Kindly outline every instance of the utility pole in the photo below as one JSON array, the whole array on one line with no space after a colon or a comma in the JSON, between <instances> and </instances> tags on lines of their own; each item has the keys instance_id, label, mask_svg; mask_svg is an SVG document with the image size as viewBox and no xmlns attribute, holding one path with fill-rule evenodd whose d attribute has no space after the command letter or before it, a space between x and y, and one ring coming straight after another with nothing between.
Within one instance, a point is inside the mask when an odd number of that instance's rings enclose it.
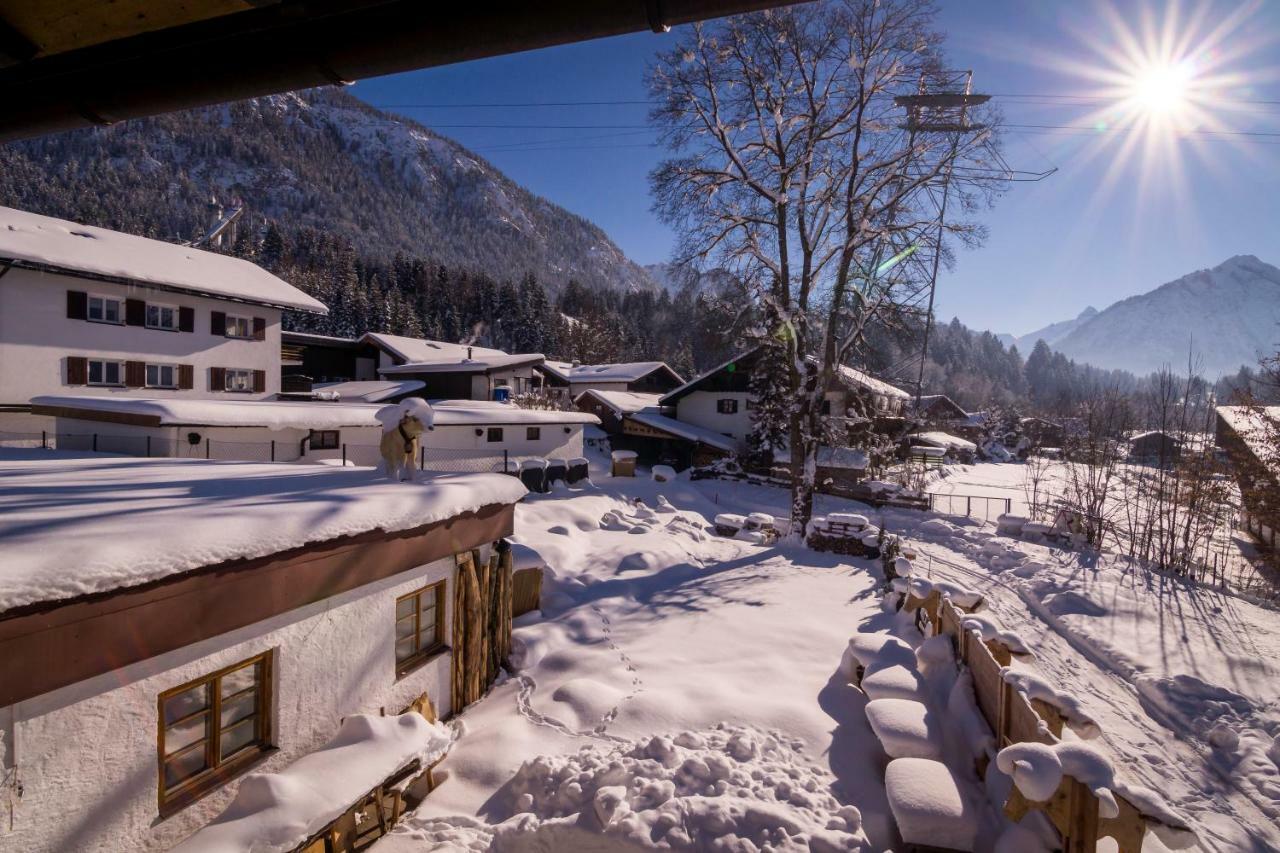
<instances>
[{"instance_id":1,"label":"utility pole","mask_svg":"<svg viewBox=\"0 0 1280 853\"><path fill-rule=\"evenodd\" d=\"M951 134L951 145L944 173L938 219L938 236L932 266L927 313L917 385L915 405L919 413L925 366L932 323L932 317L945 225L945 217L954 162L961 138L966 134L984 129L986 125L969 123L967 113L969 108L988 102L991 96L972 93L972 70L963 73L963 91L925 93L922 79L920 94L894 97L895 104L907 107L907 121L903 127L913 136L917 133L941 132Z\"/></svg>"}]
</instances>

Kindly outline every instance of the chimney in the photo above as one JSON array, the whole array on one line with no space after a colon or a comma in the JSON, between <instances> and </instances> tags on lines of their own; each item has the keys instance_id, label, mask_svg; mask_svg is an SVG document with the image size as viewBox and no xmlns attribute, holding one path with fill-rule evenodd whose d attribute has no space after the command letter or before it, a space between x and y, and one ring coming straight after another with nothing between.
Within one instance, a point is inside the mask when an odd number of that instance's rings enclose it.
<instances>
[{"instance_id":1,"label":"chimney","mask_svg":"<svg viewBox=\"0 0 1280 853\"><path fill-rule=\"evenodd\" d=\"M468 345L467 350L467 360L472 360L472 347Z\"/></svg>"}]
</instances>

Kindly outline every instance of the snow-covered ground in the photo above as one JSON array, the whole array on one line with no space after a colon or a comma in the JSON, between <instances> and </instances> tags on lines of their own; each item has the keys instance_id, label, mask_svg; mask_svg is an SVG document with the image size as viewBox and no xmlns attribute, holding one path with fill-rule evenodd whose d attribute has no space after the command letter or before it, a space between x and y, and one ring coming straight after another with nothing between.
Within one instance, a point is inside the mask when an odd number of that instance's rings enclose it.
<instances>
[{"instance_id":1,"label":"snow-covered ground","mask_svg":"<svg viewBox=\"0 0 1280 853\"><path fill-rule=\"evenodd\" d=\"M885 756L865 717L866 698L836 671L851 634L892 628L896 617L880 608L878 567L871 562L816 553L796 545L760 546L708 534L707 523L717 512L784 512L788 497L779 489L720 481L668 482L598 477L596 490L531 497L517 507L517 537L547 560L543 610L517 620L513 676L459 717L466 731L442 766L443 785L376 850L385 853L430 849L605 850L663 846L679 849L885 849L896 843L882 782ZM875 523L902 534L919 551L918 572L982 590L995 617L1035 646L1035 668L1101 725L1101 743L1123 783L1156 789L1195 826L1205 850L1276 850L1280 842L1280 614L1236 598L1153 575L1123 573L1106 562L997 537L990 526L954 524L920 512L861 510ZM858 504L822 496L818 511L859 510ZM1149 835L1147 851L1164 849Z\"/></svg>"}]
</instances>

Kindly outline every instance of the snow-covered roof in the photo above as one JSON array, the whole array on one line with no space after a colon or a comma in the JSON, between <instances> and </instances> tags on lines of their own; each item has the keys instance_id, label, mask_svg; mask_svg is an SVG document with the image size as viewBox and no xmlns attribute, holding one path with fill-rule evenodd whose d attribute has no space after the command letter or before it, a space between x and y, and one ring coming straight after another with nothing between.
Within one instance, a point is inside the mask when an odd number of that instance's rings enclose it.
<instances>
[{"instance_id":1,"label":"snow-covered roof","mask_svg":"<svg viewBox=\"0 0 1280 853\"><path fill-rule=\"evenodd\" d=\"M393 381L353 381L313 384L312 388L313 392L325 392L338 395L336 399L373 403L382 401L394 396L411 393L425 387L425 383L420 380L411 380Z\"/></svg>"},{"instance_id":2,"label":"snow-covered roof","mask_svg":"<svg viewBox=\"0 0 1280 853\"><path fill-rule=\"evenodd\" d=\"M544 357L540 354L501 354L497 355L423 362L413 362L380 368L379 373L386 375L418 374L429 373L478 373L529 364L541 363Z\"/></svg>"},{"instance_id":3,"label":"snow-covered roof","mask_svg":"<svg viewBox=\"0 0 1280 853\"><path fill-rule=\"evenodd\" d=\"M597 399L615 412L620 415L632 414L647 409L659 410L662 395L633 392L595 389L589 389L579 394L574 402L580 402L584 397L589 396Z\"/></svg>"},{"instance_id":4,"label":"snow-covered roof","mask_svg":"<svg viewBox=\"0 0 1280 853\"><path fill-rule=\"evenodd\" d=\"M333 429L363 427L383 428L376 415L383 405L351 402L161 399L47 395L31 398L33 407L56 409L92 419L95 413L123 414L152 419L159 426L263 427L271 429ZM436 426L496 424L545 424L600 423L597 417L583 412L522 409L509 404L480 401L433 401Z\"/></svg>"},{"instance_id":5,"label":"snow-covered roof","mask_svg":"<svg viewBox=\"0 0 1280 853\"><path fill-rule=\"evenodd\" d=\"M613 382L620 383L637 381L658 370L666 370L678 381L683 382L682 378L663 362L656 361L586 365L574 365L568 362L554 361L546 361L543 366L545 371L568 383L603 382Z\"/></svg>"},{"instance_id":6,"label":"snow-covered roof","mask_svg":"<svg viewBox=\"0 0 1280 853\"><path fill-rule=\"evenodd\" d=\"M254 263L234 257L0 206L0 258L18 264L96 276L189 292L214 297L323 314L329 313L323 304Z\"/></svg>"},{"instance_id":7,"label":"snow-covered roof","mask_svg":"<svg viewBox=\"0 0 1280 853\"><path fill-rule=\"evenodd\" d=\"M910 395L901 389L877 379L862 371L845 365L836 365L836 375L845 382L853 384L880 395L905 400L909 399ZM704 381L733 364L751 359L758 353L759 346L740 354L708 370L665 395L662 399L663 405L671 405L695 389Z\"/></svg>"},{"instance_id":8,"label":"snow-covered roof","mask_svg":"<svg viewBox=\"0 0 1280 853\"><path fill-rule=\"evenodd\" d=\"M527 491L515 478L496 474L441 475L416 483L394 483L368 469L177 459L150 459L31 449L0 448L0 478L8 487L0 492L0 610L143 584L230 560L262 557L312 543L375 530L396 531L418 527L490 505L516 503Z\"/></svg>"},{"instance_id":9,"label":"snow-covered roof","mask_svg":"<svg viewBox=\"0 0 1280 853\"><path fill-rule=\"evenodd\" d=\"M738 446L734 439L709 429L668 417L652 411L642 411L628 416L633 421L671 434L690 441L705 444L731 453L737 450Z\"/></svg>"},{"instance_id":10,"label":"snow-covered roof","mask_svg":"<svg viewBox=\"0 0 1280 853\"><path fill-rule=\"evenodd\" d=\"M1235 432L1257 459L1267 465L1275 465L1277 454L1275 443L1276 435L1280 430L1280 406L1260 407L1238 406L1218 406L1216 411L1230 429Z\"/></svg>"},{"instance_id":11,"label":"snow-covered roof","mask_svg":"<svg viewBox=\"0 0 1280 853\"><path fill-rule=\"evenodd\" d=\"M914 438L934 446L947 449L975 452L977 448L976 444L963 438L940 431L925 431L912 434L909 438Z\"/></svg>"},{"instance_id":12,"label":"snow-covered roof","mask_svg":"<svg viewBox=\"0 0 1280 853\"><path fill-rule=\"evenodd\" d=\"M504 351L478 346L407 337L382 333L366 332L359 340L365 343L370 343L390 353L405 362L416 363L449 362L459 362L468 358L480 360L488 358L507 355Z\"/></svg>"},{"instance_id":13,"label":"snow-covered roof","mask_svg":"<svg viewBox=\"0 0 1280 853\"><path fill-rule=\"evenodd\" d=\"M875 394L905 400L911 398L907 392L888 383L871 376L863 371L846 365L837 365L837 373L840 378L845 381L861 387Z\"/></svg>"}]
</instances>

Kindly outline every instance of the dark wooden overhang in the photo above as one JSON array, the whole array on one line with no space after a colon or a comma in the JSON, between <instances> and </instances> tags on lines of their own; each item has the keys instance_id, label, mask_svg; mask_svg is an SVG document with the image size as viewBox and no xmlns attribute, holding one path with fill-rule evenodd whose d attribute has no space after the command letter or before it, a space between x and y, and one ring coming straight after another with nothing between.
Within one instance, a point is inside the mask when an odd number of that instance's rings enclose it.
<instances>
[{"instance_id":1,"label":"dark wooden overhang","mask_svg":"<svg viewBox=\"0 0 1280 853\"><path fill-rule=\"evenodd\" d=\"M353 80L645 30L662 31L671 25L788 4L797 0L484 0L468 3L415 0L163 0L0 0L0 142L226 101Z\"/></svg>"},{"instance_id":2,"label":"dark wooden overhang","mask_svg":"<svg viewBox=\"0 0 1280 853\"><path fill-rule=\"evenodd\" d=\"M227 561L143 585L18 608L0 614L0 708L288 612L510 535L513 530L514 505L495 504L442 521L392 533L380 530L318 542L265 557Z\"/></svg>"}]
</instances>

